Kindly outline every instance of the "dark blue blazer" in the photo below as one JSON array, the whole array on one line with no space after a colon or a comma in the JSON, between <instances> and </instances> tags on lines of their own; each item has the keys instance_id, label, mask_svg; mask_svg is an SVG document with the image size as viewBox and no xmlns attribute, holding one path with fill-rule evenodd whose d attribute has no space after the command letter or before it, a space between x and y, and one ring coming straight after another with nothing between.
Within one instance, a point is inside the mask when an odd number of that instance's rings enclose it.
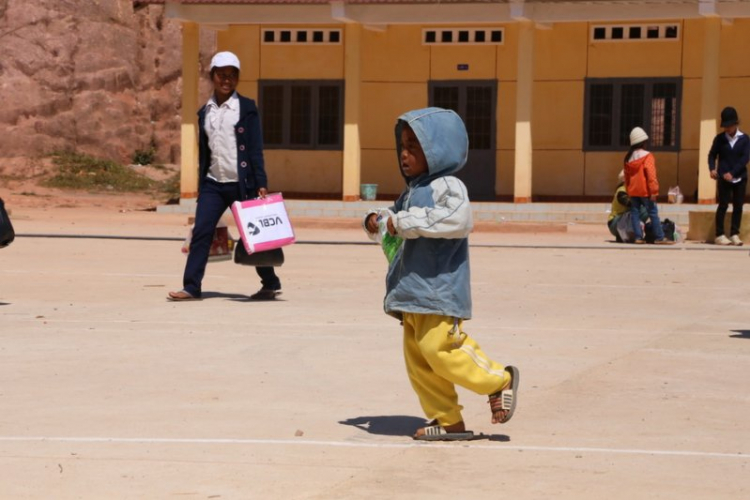
<instances>
[{"instance_id":1,"label":"dark blue blazer","mask_svg":"<svg viewBox=\"0 0 750 500\"><path fill-rule=\"evenodd\" d=\"M747 179L747 165L750 160L750 138L746 133L738 138L733 148L730 145L725 133L722 132L715 137L708 156L709 171L716 169L720 179L725 173L731 173L734 178ZM718 168L715 164L718 156Z\"/></svg>"},{"instance_id":2,"label":"dark blue blazer","mask_svg":"<svg viewBox=\"0 0 750 500\"><path fill-rule=\"evenodd\" d=\"M258 188L267 188L267 177L264 166L263 147L261 124L257 107L253 100L237 94L240 102L240 118L234 128L237 142L237 166L240 194L243 200L256 197ZM205 128L206 107L205 105L198 111L199 139L199 186L207 176L211 162L211 152Z\"/></svg>"}]
</instances>

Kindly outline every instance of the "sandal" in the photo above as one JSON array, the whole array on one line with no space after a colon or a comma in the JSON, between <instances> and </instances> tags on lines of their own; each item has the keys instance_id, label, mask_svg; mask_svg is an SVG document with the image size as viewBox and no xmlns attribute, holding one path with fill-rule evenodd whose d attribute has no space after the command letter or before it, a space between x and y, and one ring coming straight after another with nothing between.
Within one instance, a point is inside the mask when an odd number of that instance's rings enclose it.
<instances>
[{"instance_id":1,"label":"sandal","mask_svg":"<svg viewBox=\"0 0 750 500\"><path fill-rule=\"evenodd\" d=\"M448 432L442 426L435 424L437 425L430 425L423 428L424 434L418 436L414 436L413 440L430 441L465 441L474 439L475 435L472 431L456 432Z\"/></svg>"},{"instance_id":2,"label":"sandal","mask_svg":"<svg viewBox=\"0 0 750 500\"><path fill-rule=\"evenodd\" d=\"M179 291L175 292L169 292L166 300L175 301L182 301L201 300L201 298L193 295L183 289Z\"/></svg>"},{"instance_id":3,"label":"sandal","mask_svg":"<svg viewBox=\"0 0 750 500\"><path fill-rule=\"evenodd\" d=\"M493 423L505 423L511 419L514 413L517 401L517 393L519 382L519 371L516 367L508 366L504 369L511 375L511 382L506 388L493 394L489 395L489 402L493 418ZM500 420L495 421L495 414L505 411L504 415Z\"/></svg>"}]
</instances>

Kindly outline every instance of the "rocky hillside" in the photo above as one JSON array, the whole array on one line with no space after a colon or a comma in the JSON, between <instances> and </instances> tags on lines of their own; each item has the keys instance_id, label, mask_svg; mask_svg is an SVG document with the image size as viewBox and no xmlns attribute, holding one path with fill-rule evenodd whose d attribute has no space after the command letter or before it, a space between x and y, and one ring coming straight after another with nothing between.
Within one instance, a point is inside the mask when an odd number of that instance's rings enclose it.
<instances>
[{"instance_id":1,"label":"rocky hillside","mask_svg":"<svg viewBox=\"0 0 750 500\"><path fill-rule=\"evenodd\" d=\"M165 18L162 5L134 9L132 0L0 0L0 154L0 158L35 158L54 151L73 150L128 163L136 150L146 150L155 144L158 162L178 163L179 155L181 76L181 29L179 23ZM201 59L206 63L215 46L215 38L207 32L201 40Z\"/></svg>"}]
</instances>

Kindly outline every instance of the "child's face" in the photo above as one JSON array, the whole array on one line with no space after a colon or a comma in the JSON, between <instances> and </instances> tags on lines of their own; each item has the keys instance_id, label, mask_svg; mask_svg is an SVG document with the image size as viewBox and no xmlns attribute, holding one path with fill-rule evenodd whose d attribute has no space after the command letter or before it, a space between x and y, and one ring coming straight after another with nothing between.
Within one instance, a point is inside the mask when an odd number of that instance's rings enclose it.
<instances>
[{"instance_id":1,"label":"child's face","mask_svg":"<svg viewBox=\"0 0 750 500\"><path fill-rule=\"evenodd\" d=\"M234 92L238 83L239 75L239 70L231 66L214 68L212 75L212 81L217 99L223 101L229 98Z\"/></svg>"},{"instance_id":2,"label":"child's face","mask_svg":"<svg viewBox=\"0 0 750 500\"><path fill-rule=\"evenodd\" d=\"M401 132L400 145L401 149L400 162L400 167L403 174L409 178L415 178L428 171L428 167L424 152L413 130L408 125L404 125Z\"/></svg>"},{"instance_id":3,"label":"child's face","mask_svg":"<svg viewBox=\"0 0 750 500\"><path fill-rule=\"evenodd\" d=\"M728 127L724 127L724 129L725 133L732 137L736 134L738 127L737 123Z\"/></svg>"}]
</instances>

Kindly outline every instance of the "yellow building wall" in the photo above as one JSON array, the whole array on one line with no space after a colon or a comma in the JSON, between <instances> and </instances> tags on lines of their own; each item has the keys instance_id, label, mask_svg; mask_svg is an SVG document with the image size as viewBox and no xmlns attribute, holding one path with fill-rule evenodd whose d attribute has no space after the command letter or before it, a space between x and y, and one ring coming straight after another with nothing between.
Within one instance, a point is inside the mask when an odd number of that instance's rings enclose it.
<instances>
[{"instance_id":1,"label":"yellow building wall","mask_svg":"<svg viewBox=\"0 0 750 500\"><path fill-rule=\"evenodd\" d=\"M704 19L696 19L692 20L686 20L683 22L682 35L683 50L682 59L682 74L684 78L696 78L700 79L702 76L703 66L704 23Z\"/></svg>"},{"instance_id":2,"label":"yellow building wall","mask_svg":"<svg viewBox=\"0 0 750 500\"><path fill-rule=\"evenodd\" d=\"M573 196L580 195L583 189L584 181L584 154L580 151L553 151L535 150L533 158L534 165L532 173L533 191L535 195L556 196Z\"/></svg>"},{"instance_id":3,"label":"yellow building wall","mask_svg":"<svg viewBox=\"0 0 750 500\"><path fill-rule=\"evenodd\" d=\"M497 127L497 133L496 144L499 150L513 150L515 147L515 130L516 108L516 82L500 82L498 85Z\"/></svg>"},{"instance_id":4,"label":"yellow building wall","mask_svg":"<svg viewBox=\"0 0 750 500\"><path fill-rule=\"evenodd\" d=\"M495 192L498 196L507 197L512 197L514 193L514 179L515 181L514 170L515 152L511 150L499 150L496 156L496 171Z\"/></svg>"},{"instance_id":5,"label":"yellow building wall","mask_svg":"<svg viewBox=\"0 0 750 500\"><path fill-rule=\"evenodd\" d=\"M570 81L536 82L534 86L533 105L533 146L535 150L581 150L583 132L584 82L580 81Z\"/></svg>"},{"instance_id":6,"label":"yellow building wall","mask_svg":"<svg viewBox=\"0 0 750 500\"><path fill-rule=\"evenodd\" d=\"M421 44L422 28L418 26L390 26L384 31L362 30L362 53L367 56L362 58L361 78L363 82L425 82L429 79L430 69L430 47Z\"/></svg>"},{"instance_id":7,"label":"yellow building wall","mask_svg":"<svg viewBox=\"0 0 750 500\"><path fill-rule=\"evenodd\" d=\"M677 171L677 176L676 183L687 200L694 202L698 183L698 175L699 169L707 168L707 160L700 161L698 149L692 150L684 150L679 153Z\"/></svg>"},{"instance_id":8,"label":"yellow building wall","mask_svg":"<svg viewBox=\"0 0 750 500\"><path fill-rule=\"evenodd\" d=\"M746 77L750 76L750 68L748 52L750 45L750 19L736 19L729 25L723 25L721 32L721 42L720 75L723 77Z\"/></svg>"},{"instance_id":9,"label":"yellow building wall","mask_svg":"<svg viewBox=\"0 0 750 500\"><path fill-rule=\"evenodd\" d=\"M342 40L342 43L317 45L293 44L288 45L278 44L262 44L262 56L260 62L260 79L344 79L344 44ZM316 25L316 28L326 29L330 28L341 29L341 25ZM298 28L297 26L287 26L291 29ZM274 26L274 28L284 28L284 26Z\"/></svg>"},{"instance_id":10,"label":"yellow building wall","mask_svg":"<svg viewBox=\"0 0 750 500\"><path fill-rule=\"evenodd\" d=\"M267 150L263 151L269 182L269 190L276 191L329 194L342 192L342 174L341 169L343 152L339 151L308 151L286 150Z\"/></svg>"},{"instance_id":11,"label":"yellow building wall","mask_svg":"<svg viewBox=\"0 0 750 500\"><path fill-rule=\"evenodd\" d=\"M517 80L518 59L518 55L517 51L519 30L517 25L513 24L501 25L504 29L504 43L500 45L496 46L496 72L498 80L502 82Z\"/></svg>"},{"instance_id":12,"label":"yellow building wall","mask_svg":"<svg viewBox=\"0 0 750 500\"><path fill-rule=\"evenodd\" d=\"M719 109L717 111L717 120L718 120L721 109L727 106L735 107L741 120L740 127L743 132L747 129L747 124L750 123L750 57L745 58L746 72L746 77L741 77L721 78L720 82L719 99Z\"/></svg>"},{"instance_id":13,"label":"yellow building wall","mask_svg":"<svg viewBox=\"0 0 750 500\"><path fill-rule=\"evenodd\" d=\"M680 36L676 41L632 42L591 42L589 23L559 23L535 32L533 152L533 194L549 196L610 196L625 152L583 152L584 78L657 77L683 76L681 116L681 153L657 153L657 166L663 190L678 183L686 196L692 196L696 186L698 168L704 167L705 159L698 159L704 21L700 19L680 21ZM518 26L512 23L495 26L504 28L505 44L482 46L427 46L422 44L422 26L390 26L384 31L362 30L361 107L362 183L379 183L379 193L398 193L404 188L395 160L393 128L396 117L407 110L427 106L429 80L494 79L498 80L495 192L501 196L513 196ZM239 92L256 99L259 79L342 79L344 44L328 46L281 46L260 44L260 26L233 26L218 33L218 50L233 50L243 62ZM340 191L342 152L267 150L266 154L271 182L286 191L331 193ZM735 20L732 25L722 26L720 106L734 105L746 121L750 115L750 59L743 55L750 43L750 20ZM458 71L457 64L469 64L469 71ZM305 174L312 167L315 176Z\"/></svg>"},{"instance_id":14,"label":"yellow building wall","mask_svg":"<svg viewBox=\"0 0 750 500\"><path fill-rule=\"evenodd\" d=\"M496 46L492 45L483 46L481 45L459 46L434 46L430 48L430 76L432 80L487 80L496 78ZM458 65L468 65L468 70L459 70Z\"/></svg>"},{"instance_id":15,"label":"yellow building wall","mask_svg":"<svg viewBox=\"0 0 750 500\"><path fill-rule=\"evenodd\" d=\"M682 47L681 38L670 40L621 42L601 41L589 41L588 60L588 76L593 78L646 77L666 77L677 76L681 75L682 57Z\"/></svg>"},{"instance_id":16,"label":"yellow building wall","mask_svg":"<svg viewBox=\"0 0 750 500\"><path fill-rule=\"evenodd\" d=\"M700 141L700 121L702 85L702 79L683 79L681 117L681 145L682 149L698 149Z\"/></svg>"},{"instance_id":17,"label":"yellow building wall","mask_svg":"<svg viewBox=\"0 0 750 500\"><path fill-rule=\"evenodd\" d=\"M550 29L537 29L535 39L534 77L536 81L551 80L580 80L586 76L587 66L586 53L588 44L589 28L586 23L557 23Z\"/></svg>"}]
</instances>

